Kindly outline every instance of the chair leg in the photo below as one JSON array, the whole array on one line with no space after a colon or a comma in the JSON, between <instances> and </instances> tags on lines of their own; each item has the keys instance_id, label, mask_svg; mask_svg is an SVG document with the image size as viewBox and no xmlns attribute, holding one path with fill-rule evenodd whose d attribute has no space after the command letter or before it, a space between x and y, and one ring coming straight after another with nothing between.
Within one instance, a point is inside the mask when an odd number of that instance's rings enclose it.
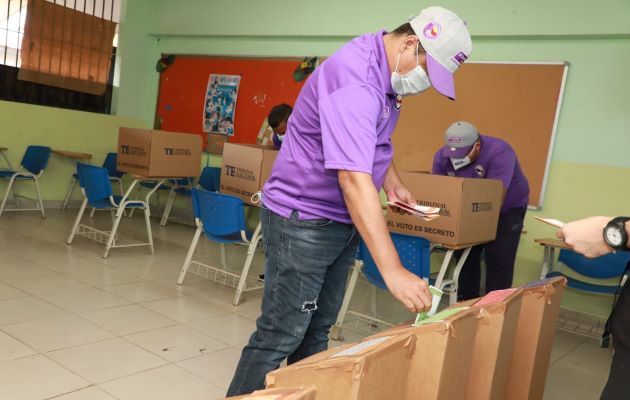
<instances>
[{"instance_id":1,"label":"chair leg","mask_svg":"<svg viewBox=\"0 0 630 400\"><path fill-rule=\"evenodd\" d=\"M66 210L69 200L72 194L76 183L76 180L73 175L71 183L68 189L62 205L61 210Z\"/></svg>"},{"instance_id":2,"label":"chair leg","mask_svg":"<svg viewBox=\"0 0 630 400\"><path fill-rule=\"evenodd\" d=\"M339 340L341 336L342 326L349 307L359 274L361 267L361 263L358 261L356 261L350 278L338 316L336 322L331 329L330 337L335 340Z\"/></svg>"},{"instance_id":3,"label":"chair leg","mask_svg":"<svg viewBox=\"0 0 630 400\"><path fill-rule=\"evenodd\" d=\"M136 188L136 193L134 197L133 195L133 198L138 199L142 189L140 185L139 184ZM131 208L129 211L127 216L130 218L134 216L133 215L135 208ZM132 198L132 196L129 197ZM148 204L147 205L148 207Z\"/></svg>"},{"instance_id":4,"label":"chair leg","mask_svg":"<svg viewBox=\"0 0 630 400\"><path fill-rule=\"evenodd\" d=\"M14 179L10 179L6 190L5 195L0 206L0 216L1 216L3 211L8 197L13 185Z\"/></svg>"},{"instance_id":5,"label":"chair leg","mask_svg":"<svg viewBox=\"0 0 630 400\"><path fill-rule=\"evenodd\" d=\"M227 267L226 248L224 243L221 243L220 245L221 263L223 269L226 269Z\"/></svg>"},{"instance_id":6,"label":"chair leg","mask_svg":"<svg viewBox=\"0 0 630 400\"><path fill-rule=\"evenodd\" d=\"M96 210L95 208L92 208L89 215L90 218L93 218Z\"/></svg>"},{"instance_id":7,"label":"chair leg","mask_svg":"<svg viewBox=\"0 0 630 400\"><path fill-rule=\"evenodd\" d=\"M150 248L150 253L154 255L154 247L152 234L150 216L150 211L148 207L148 205L144 210L145 221L147 230L147 235Z\"/></svg>"},{"instance_id":8,"label":"chair leg","mask_svg":"<svg viewBox=\"0 0 630 400\"><path fill-rule=\"evenodd\" d=\"M73 227L68 238L66 242L69 246L71 244L78 228L80 224L81 219L87 205L87 199L86 197L83 201L80 209L75 220Z\"/></svg>"},{"instance_id":9,"label":"chair leg","mask_svg":"<svg viewBox=\"0 0 630 400\"><path fill-rule=\"evenodd\" d=\"M262 224L258 223L250 243L248 247L247 256L241 275L233 301L233 306L238 306L241 301L241 297L245 288L247 278L255 252L258 243L262 237L260 233L261 231L261 225Z\"/></svg>"},{"instance_id":10,"label":"chair leg","mask_svg":"<svg viewBox=\"0 0 630 400\"><path fill-rule=\"evenodd\" d=\"M176 284L182 285L191 261L199 239L202 232L202 229L198 227L195 232L194 236L188 251L185 261L183 265Z\"/></svg>"},{"instance_id":11,"label":"chair leg","mask_svg":"<svg viewBox=\"0 0 630 400\"><path fill-rule=\"evenodd\" d=\"M118 213L118 211L117 211L113 226L109 236L108 239L105 250L102 257L107 258L109 251L113 245L115 240L115 238L122 216L122 212Z\"/></svg>"},{"instance_id":12,"label":"chair leg","mask_svg":"<svg viewBox=\"0 0 630 400\"><path fill-rule=\"evenodd\" d=\"M42 218L46 218L43 202L40 191L37 178L34 179L38 199L39 207L42 215Z\"/></svg>"},{"instance_id":13,"label":"chair leg","mask_svg":"<svg viewBox=\"0 0 630 400\"><path fill-rule=\"evenodd\" d=\"M160 223L160 226L165 226L168 220L174 201L176 194L176 192L172 188L169 193L169 198L168 196L167 201L164 209Z\"/></svg>"}]
</instances>

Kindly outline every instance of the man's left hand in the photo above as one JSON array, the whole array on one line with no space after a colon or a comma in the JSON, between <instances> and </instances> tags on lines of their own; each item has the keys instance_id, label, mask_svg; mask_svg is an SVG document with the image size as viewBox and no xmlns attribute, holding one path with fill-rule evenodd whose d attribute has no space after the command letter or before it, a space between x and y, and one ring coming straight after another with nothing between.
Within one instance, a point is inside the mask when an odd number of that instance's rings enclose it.
<instances>
[{"instance_id":1,"label":"man's left hand","mask_svg":"<svg viewBox=\"0 0 630 400\"><path fill-rule=\"evenodd\" d=\"M389 202L398 201L412 205L416 205L417 203L414 197L408 189L404 186L400 185L395 187L396 188L391 189L386 192ZM397 207L391 206L390 207L392 210L400 214L408 214L407 212Z\"/></svg>"}]
</instances>

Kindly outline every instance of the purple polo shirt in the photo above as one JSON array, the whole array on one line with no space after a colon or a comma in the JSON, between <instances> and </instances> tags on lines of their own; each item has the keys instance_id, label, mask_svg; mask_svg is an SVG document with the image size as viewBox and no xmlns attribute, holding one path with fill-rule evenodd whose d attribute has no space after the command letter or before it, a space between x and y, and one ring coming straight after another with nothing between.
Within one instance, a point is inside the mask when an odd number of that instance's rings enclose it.
<instances>
[{"instance_id":1,"label":"purple polo shirt","mask_svg":"<svg viewBox=\"0 0 630 400\"><path fill-rule=\"evenodd\" d=\"M510 145L502 139L480 135L481 143L480 153L474 162L456 171L454 170L450 158L442 156L442 148L434 155L432 173L438 175L446 175L467 178L477 178L496 179L500 180L507 191L501 210L502 213L512 208L527 207L529 198L529 184L520 167L516 154Z\"/></svg>"},{"instance_id":2,"label":"purple polo shirt","mask_svg":"<svg viewBox=\"0 0 630 400\"><path fill-rule=\"evenodd\" d=\"M287 218L293 210L298 211L300 219L328 218L341 223L352 223L338 180L338 170L356 171L371 174L375 189L380 190L393 155L391 136L399 117L399 112L396 108L396 98L390 82L390 72L383 42L384 30L374 34L367 34L353 39L321 64L309 78L300 93L288 121L287 130L270 176L263 189L263 200L266 207Z\"/></svg>"}]
</instances>

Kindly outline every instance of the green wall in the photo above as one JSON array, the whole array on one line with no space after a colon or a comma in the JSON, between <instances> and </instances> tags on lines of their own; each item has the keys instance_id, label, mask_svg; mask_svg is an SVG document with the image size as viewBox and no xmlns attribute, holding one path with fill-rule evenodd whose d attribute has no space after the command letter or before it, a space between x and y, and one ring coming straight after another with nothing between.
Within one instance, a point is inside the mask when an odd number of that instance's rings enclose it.
<instances>
[{"instance_id":1,"label":"green wall","mask_svg":"<svg viewBox=\"0 0 630 400\"><path fill-rule=\"evenodd\" d=\"M116 151L119 126L144 127L143 122L137 119L24 104L20 103L0 101L0 119L3 123L0 129L0 146L9 148L7 154L14 168L18 167L27 145L44 145L52 148L93 154L93 164L101 164L106 153ZM63 200L75 167L73 160L53 154L41 180L41 188L43 200ZM17 183L18 193L32 197L34 193L33 185L27 182ZM6 183L0 184L0 193L4 194ZM74 199L78 199L80 196L77 189Z\"/></svg>"}]
</instances>

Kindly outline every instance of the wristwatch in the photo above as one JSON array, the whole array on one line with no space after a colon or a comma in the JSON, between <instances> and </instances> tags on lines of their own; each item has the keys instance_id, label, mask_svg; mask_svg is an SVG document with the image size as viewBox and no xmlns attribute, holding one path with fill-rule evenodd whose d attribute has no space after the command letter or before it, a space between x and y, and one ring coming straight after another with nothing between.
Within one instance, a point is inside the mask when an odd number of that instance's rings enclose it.
<instances>
[{"instance_id":1,"label":"wristwatch","mask_svg":"<svg viewBox=\"0 0 630 400\"><path fill-rule=\"evenodd\" d=\"M625 226L626 221L630 220L630 217L622 217L617 217L608 222L603 231L603 236L606 243L611 247L616 250L627 250L628 235Z\"/></svg>"}]
</instances>

